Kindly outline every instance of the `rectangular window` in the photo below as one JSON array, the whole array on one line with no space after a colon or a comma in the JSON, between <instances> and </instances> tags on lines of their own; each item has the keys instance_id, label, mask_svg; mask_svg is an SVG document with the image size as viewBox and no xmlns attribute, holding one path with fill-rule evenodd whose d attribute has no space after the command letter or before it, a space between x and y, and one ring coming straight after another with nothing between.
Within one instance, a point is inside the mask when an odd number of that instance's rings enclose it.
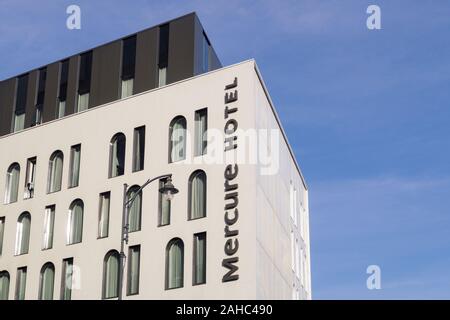
<instances>
[{"instance_id":1,"label":"rectangular window","mask_svg":"<svg viewBox=\"0 0 450 320\"><path fill-rule=\"evenodd\" d=\"M108 237L109 229L109 222L110 200L110 192L107 192L100 194L99 207L99 215L98 236L99 238L103 238Z\"/></svg>"},{"instance_id":2,"label":"rectangular window","mask_svg":"<svg viewBox=\"0 0 450 320\"><path fill-rule=\"evenodd\" d=\"M89 105L89 98L90 94L88 93L84 93L86 94L80 94L78 95L78 99L77 112L81 112L87 110Z\"/></svg>"},{"instance_id":3,"label":"rectangular window","mask_svg":"<svg viewBox=\"0 0 450 320\"><path fill-rule=\"evenodd\" d=\"M81 149L81 145L79 144L71 147L70 162L69 183L69 188L77 187L79 184L80 169Z\"/></svg>"},{"instance_id":4,"label":"rectangular window","mask_svg":"<svg viewBox=\"0 0 450 320\"><path fill-rule=\"evenodd\" d=\"M15 300L25 300L26 283L27 275L27 267L22 267L17 269L16 287L15 294Z\"/></svg>"},{"instance_id":5,"label":"rectangular window","mask_svg":"<svg viewBox=\"0 0 450 320\"><path fill-rule=\"evenodd\" d=\"M35 118L34 125L38 125L42 123L43 119L42 117L43 117L42 111L43 107L44 106L38 106L40 107L36 107L35 114Z\"/></svg>"},{"instance_id":6,"label":"rectangular window","mask_svg":"<svg viewBox=\"0 0 450 320\"><path fill-rule=\"evenodd\" d=\"M73 258L63 259L62 273L61 290L61 300L71 300L72 287L73 281Z\"/></svg>"},{"instance_id":7,"label":"rectangular window","mask_svg":"<svg viewBox=\"0 0 450 320\"><path fill-rule=\"evenodd\" d=\"M193 257L194 261L193 266L193 285L197 285L206 283L206 232L202 233L194 234L194 252Z\"/></svg>"},{"instance_id":8,"label":"rectangular window","mask_svg":"<svg viewBox=\"0 0 450 320\"><path fill-rule=\"evenodd\" d=\"M88 109L89 105L89 96L91 83L92 61L92 51L88 52L80 55L79 73L78 86L78 104L77 113Z\"/></svg>"},{"instance_id":9,"label":"rectangular window","mask_svg":"<svg viewBox=\"0 0 450 320\"><path fill-rule=\"evenodd\" d=\"M66 101L59 101L58 105L58 109L57 118L61 118L65 116L66 112Z\"/></svg>"},{"instance_id":10,"label":"rectangular window","mask_svg":"<svg viewBox=\"0 0 450 320\"><path fill-rule=\"evenodd\" d=\"M158 85L159 87L163 86L167 84L167 67L163 67L165 68L159 68L158 77Z\"/></svg>"},{"instance_id":11,"label":"rectangular window","mask_svg":"<svg viewBox=\"0 0 450 320\"><path fill-rule=\"evenodd\" d=\"M0 257L2 254L3 241L4 235L5 221L5 217L0 217Z\"/></svg>"},{"instance_id":12,"label":"rectangular window","mask_svg":"<svg viewBox=\"0 0 450 320\"><path fill-rule=\"evenodd\" d=\"M17 114L16 112L14 115L14 121L13 132L16 132L24 129L25 121L25 113Z\"/></svg>"},{"instance_id":13,"label":"rectangular window","mask_svg":"<svg viewBox=\"0 0 450 320\"><path fill-rule=\"evenodd\" d=\"M13 133L24 129L25 125L25 112L27 99L28 83L28 79L29 77L27 73L26 75L20 76L18 79L16 95L16 102L13 123Z\"/></svg>"},{"instance_id":14,"label":"rectangular window","mask_svg":"<svg viewBox=\"0 0 450 320\"><path fill-rule=\"evenodd\" d=\"M158 192L159 198L159 226L163 226L171 224L170 223L171 204L170 200L164 198L164 197L161 192ZM160 180L158 190L163 187L164 187L165 180Z\"/></svg>"},{"instance_id":15,"label":"rectangular window","mask_svg":"<svg viewBox=\"0 0 450 320\"><path fill-rule=\"evenodd\" d=\"M27 199L33 198L34 194L35 185L36 167L36 163L37 159L38 158L34 157L27 160L26 175L25 185L24 198Z\"/></svg>"},{"instance_id":16,"label":"rectangular window","mask_svg":"<svg viewBox=\"0 0 450 320\"><path fill-rule=\"evenodd\" d=\"M47 72L47 68L43 68L39 70L38 82L38 86L36 102L35 121L35 125L41 124L42 122L42 113L44 102L45 95L45 91Z\"/></svg>"},{"instance_id":17,"label":"rectangular window","mask_svg":"<svg viewBox=\"0 0 450 320\"><path fill-rule=\"evenodd\" d=\"M134 295L139 293L139 284L140 262L140 246L134 246L129 248L128 272L127 289L127 295Z\"/></svg>"},{"instance_id":18,"label":"rectangular window","mask_svg":"<svg viewBox=\"0 0 450 320\"><path fill-rule=\"evenodd\" d=\"M45 208L44 225L43 235L42 250L47 250L52 248L53 242L54 227L55 211L55 207L53 204L52 206L48 206Z\"/></svg>"},{"instance_id":19,"label":"rectangular window","mask_svg":"<svg viewBox=\"0 0 450 320\"><path fill-rule=\"evenodd\" d=\"M207 109L205 108L206 109L199 110L195 112L195 155L198 156L206 154L207 142Z\"/></svg>"},{"instance_id":20,"label":"rectangular window","mask_svg":"<svg viewBox=\"0 0 450 320\"><path fill-rule=\"evenodd\" d=\"M65 116L66 112L67 87L68 83L69 64L69 60L68 59L63 61L60 64L60 71L59 88L58 103L57 118L61 118Z\"/></svg>"},{"instance_id":21,"label":"rectangular window","mask_svg":"<svg viewBox=\"0 0 450 320\"><path fill-rule=\"evenodd\" d=\"M121 97L124 98L132 95L133 93L134 82L135 74L136 50L136 35L123 39L122 56L122 74L121 78L122 82L122 93Z\"/></svg>"},{"instance_id":22,"label":"rectangular window","mask_svg":"<svg viewBox=\"0 0 450 320\"><path fill-rule=\"evenodd\" d=\"M130 96L133 95L134 81L134 79L129 79L127 80L122 80L121 85L121 97L122 99Z\"/></svg>"},{"instance_id":23,"label":"rectangular window","mask_svg":"<svg viewBox=\"0 0 450 320\"><path fill-rule=\"evenodd\" d=\"M133 172L135 172L140 171L144 169L145 149L145 126L141 126L143 127L136 128L134 131L133 155Z\"/></svg>"},{"instance_id":24,"label":"rectangular window","mask_svg":"<svg viewBox=\"0 0 450 320\"><path fill-rule=\"evenodd\" d=\"M169 44L169 24L166 24L159 27L159 53L158 58L159 80L159 86L163 86L167 84L167 70L168 66Z\"/></svg>"}]
</instances>

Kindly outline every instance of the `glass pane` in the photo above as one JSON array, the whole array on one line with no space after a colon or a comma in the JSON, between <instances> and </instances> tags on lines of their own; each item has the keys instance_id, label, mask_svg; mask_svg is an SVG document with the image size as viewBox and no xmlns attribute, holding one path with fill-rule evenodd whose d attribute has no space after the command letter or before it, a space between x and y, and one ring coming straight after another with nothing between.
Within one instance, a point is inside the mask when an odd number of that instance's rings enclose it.
<instances>
[{"instance_id":1,"label":"glass pane","mask_svg":"<svg viewBox=\"0 0 450 320\"><path fill-rule=\"evenodd\" d=\"M56 192L61 190L62 178L63 162L63 158L62 153L56 153L52 158L50 165L50 185L49 192Z\"/></svg>"},{"instance_id":2,"label":"glass pane","mask_svg":"<svg viewBox=\"0 0 450 320\"><path fill-rule=\"evenodd\" d=\"M0 256L2 255L3 241L4 235L5 219L3 216L1 219L0 217Z\"/></svg>"},{"instance_id":3,"label":"glass pane","mask_svg":"<svg viewBox=\"0 0 450 320\"><path fill-rule=\"evenodd\" d=\"M136 188L130 191L129 194L128 199L131 199L136 195L135 199L131 205L131 206L128 213L129 219L129 232L133 232L138 231L141 229L141 214L142 204L141 200L142 196L142 193L136 194L136 191L140 188Z\"/></svg>"},{"instance_id":4,"label":"glass pane","mask_svg":"<svg viewBox=\"0 0 450 320\"><path fill-rule=\"evenodd\" d=\"M129 254L128 277L128 295L138 294L139 290L139 273L140 265L139 267L140 261L140 248L141 247L137 246L135 247L131 247L130 250Z\"/></svg>"},{"instance_id":5,"label":"glass pane","mask_svg":"<svg viewBox=\"0 0 450 320\"><path fill-rule=\"evenodd\" d=\"M47 207L45 211L44 224L43 243L42 248L43 250L50 249L52 248L53 240L54 218L55 211L55 207L53 206L51 207Z\"/></svg>"},{"instance_id":6,"label":"glass pane","mask_svg":"<svg viewBox=\"0 0 450 320\"><path fill-rule=\"evenodd\" d=\"M171 201L166 198L158 191L159 199L160 218L159 220L160 226L162 226L170 224L170 223ZM161 188L164 186L164 181L160 179L159 188Z\"/></svg>"},{"instance_id":7,"label":"glass pane","mask_svg":"<svg viewBox=\"0 0 450 320\"><path fill-rule=\"evenodd\" d=\"M71 210L70 212L69 231L69 235L68 244L73 244L80 243L82 240L83 222L83 204L79 201L73 205Z\"/></svg>"},{"instance_id":8,"label":"glass pane","mask_svg":"<svg viewBox=\"0 0 450 320\"><path fill-rule=\"evenodd\" d=\"M206 154L207 140L207 113L206 109L198 111L197 111L195 115L195 148L196 156L198 156Z\"/></svg>"},{"instance_id":9,"label":"glass pane","mask_svg":"<svg viewBox=\"0 0 450 320\"><path fill-rule=\"evenodd\" d=\"M17 281L15 299L18 300L23 300L25 299L26 281L27 273L27 269L25 268L19 268L18 270L17 277Z\"/></svg>"},{"instance_id":10,"label":"glass pane","mask_svg":"<svg viewBox=\"0 0 450 320\"><path fill-rule=\"evenodd\" d=\"M35 158L28 159L27 164L26 180L25 185L25 191L24 198L27 199L31 198L34 196L35 178L36 162L36 158Z\"/></svg>"},{"instance_id":11,"label":"glass pane","mask_svg":"<svg viewBox=\"0 0 450 320\"><path fill-rule=\"evenodd\" d=\"M110 199L110 193L105 193L100 195L100 203L99 224L99 238L103 238L108 236L109 222Z\"/></svg>"},{"instance_id":12,"label":"glass pane","mask_svg":"<svg viewBox=\"0 0 450 320\"><path fill-rule=\"evenodd\" d=\"M167 84L167 67L163 67L165 68L159 68L159 87L163 86Z\"/></svg>"},{"instance_id":13,"label":"glass pane","mask_svg":"<svg viewBox=\"0 0 450 320\"><path fill-rule=\"evenodd\" d=\"M191 219L201 218L206 216L206 176L204 172L198 172L193 178L191 182L191 209L190 207L191 213Z\"/></svg>"},{"instance_id":14,"label":"glass pane","mask_svg":"<svg viewBox=\"0 0 450 320\"><path fill-rule=\"evenodd\" d=\"M171 161L174 162L184 160L186 156L186 122L184 118L177 119L172 125L171 132Z\"/></svg>"},{"instance_id":15,"label":"glass pane","mask_svg":"<svg viewBox=\"0 0 450 320\"><path fill-rule=\"evenodd\" d=\"M125 98L130 96L133 95L134 80L132 77L131 79L125 80L122 81L121 92L121 98Z\"/></svg>"},{"instance_id":16,"label":"glass pane","mask_svg":"<svg viewBox=\"0 0 450 320\"><path fill-rule=\"evenodd\" d=\"M206 233L203 233L195 235L194 242L194 284L201 284L206 283Z\"/></svg>"},{"instance_id":17,"label":"glass pane","mask_svg":"<svg viewBox=\"0 0 450 320\"><path fill-rule=\"evenodd\" d=\"M60 101L58 107L58 112L57 117L60 118L64 117L66 112L65 109L66 111L66 101Z\"/></svg>"},{"instance_id":18,"label":"glass pane","mask_svg":"<svg viewBox=\"0 0 450 320\"><path fill-rule=\"evenodd\" d=\"M72 285L73 273L73 259L65 259L63 262L63 275L62 288L62 292L61 299L64 300L71 300Z\"/></svg>"},{"instance_id":19,"label":"glass pane","mask_svg":"<svg viewBox=\"0 0 450 320\"><path fill-rule=\"evenodd\" d=\"M106 262L105 278L106 282L105 285L105 291L104 289L106 299L110 298L114 298L118 296L119 282L119 258L118 254L111 254L108 258Z\"/></svg>"},{"instance_id":20,"label":"glass pane","mask_svg":"<svg viewBox=\"0 0 450 320\"><path fill-rule=\"evenodd\" d=\"M7 186L5 199L5 203L12 203L17 201L18 197L18 192L20 173L20 166L17 164L13 164L8 171L7 178Z\"/></svg>"},{"instance_id":21,"label":"glass pane","mask_svg":"<svg viewBox=\"0 0 450 320\"><path fill-rule=\"evenodd\" d=\"M25 121L25 113L21 113L23 114L15 114L14 121L14 132L16 132L24 129Z\"/></svg>"},{"instance_id":22,"label":"glass pane","mask_svg":"<svg viewBox=\"0 0 450 320\"><path fill-rule=\"evenodd\" d=\"M8 300L9 292L9 285L10 281L9 274L6 272L1 272L0 275L0 300Z\"/></svg>"},{"instance_id":23,"label":"glass pane","mask_svg":"<svg viewBox=\"0 0 450 320\"><path fill-rule=\"evenodd\" d=\"M111 158L110 169L110 177L114 177L119 176L124 174L125 152L125 146L126 140L124 134L120 134L112 138L110 153L111 151L110 160Z\"/></svg>"},{"instance_id":24,"label":"glass pane","mask_svg":"<svg viewBox=\"0 0 450 320\"><path fill-rule=\"evenodd\" d=\"M169 248L168 257L168 283L167 285L168 289L183 287L183 245L180 239L172 243Z\"/></svg>"},{"instance_id":25,"label":"glass pane","mask_svg":"<svg viewBox=\"0 0 450 320\"><path fill-rule=\"evenodd\" d=\"M134 135L133 157L133 172L139 171L144 169L145 146L145 127L135 128Z\"/></svg>"},{"instance_id":26,"label":"glass pane","mask_svg":"<svg viewBox=\"0 0 450 320\"><path fill-rule=\"evenodd\" d=\"M70 187L75 187L79 185L79 178L80 162L81 152L81 148L79 145L77 146L72 147L71 152L71 168L70 175Z\"/></svg>"},{"instance_id":27,"label":"glass pane","mask_svg":"<svg viewBox=\"0 0 450 320\"><path fill-rule=\"evenodd\" d=\"M17 226L16 241L16 247L15 254L18 255L24 254L28 253L29 243L29 237L31 221L31 216L27 213L21 215L18 220Z\"/></svg>"},{"instance_id":28,"label":"glass pane","mask_svg":"<svg viewBox=\"0 0 450 320\"><path fill-rule=\"evenodd\" d=\"M43 271L41 273L41 281L40 300L52 300L53 298L54 282L54 268L50 265L45 267Z\"/></svg>"},{"instance_id":29,"label":"glass pane","mask_svg":"<svg viewBox=\"0 0 450 320\"><path fill-rule=\"evenodd\" d=\"M78 95L78 112L84 111L88 109L89 103L89 93L85 93L85 94Z\"/></svg>"}]
</instances>

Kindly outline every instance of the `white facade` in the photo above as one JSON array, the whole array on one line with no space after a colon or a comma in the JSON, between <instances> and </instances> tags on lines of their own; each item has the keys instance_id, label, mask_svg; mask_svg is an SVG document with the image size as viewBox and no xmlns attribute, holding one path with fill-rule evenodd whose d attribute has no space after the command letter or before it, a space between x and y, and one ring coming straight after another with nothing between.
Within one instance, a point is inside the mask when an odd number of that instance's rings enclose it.
<instances>
[{"instance_id":1,"label":"white facade","mask_svg":"<svg viewBox=\"0 0 450 320\"><path fill-rule=\"evenodd\" d=\"M311 299L308 191L257 70L255 62L251 60L117 101L0 138L0 196L7 194L7 170L14 162L20 165L17 202L0 205L0 219L5 218L0 261L0 272L9 272L8 298L14 300L21 268L26 267L25 299L39 299L41 268L50 261L55 267L53 299L61 299L63 260L72 257L74 268L71 299L102 299L105 255L112 249L120 251L123 195L123 184L140 185L150 178L169 173L179 192L171 202L170 225L158 226L158 182L151 184L142 191L141 231L130 233L125 252L130 259L129 246L140 245L139 278L139 294L127 295L129 266L127 260L123 290L123 299ZM184 275L181 288L166 290L166 246L173 238L180 238L184 244ZM207 177L206 218L188 220L189 176L197 170L203 170ZM169 164L169 125L176 116L185 117L188 135L185 160ZM113 136L121 132L126 136L125 174L109 179L110 142ZM194 235L206 231L206 284L193 285ZM260 135L258 146L273 155L269 164L251 161L251 155L244 161L231 157L256 145L250 142L252 132L266 132L271 129L278 133L273 141ZM195 111L207 108L208 146L206 155L195 156ZM78 198L84 205L81 242L68 245L68 230L71 204ZM64 153L61 190L48 194L49 159L57 149ZM27 254L15 255L18 218L24 211L31 215L29 248ZM145 126L145 151L144 170L133 172L133 140L135 128ZM234 192L238 193L238 220L228 228L239 233L225 238L225 208ZM110 191L108 237L99 238L100 195ZM71 153L71 147L81 145L78 186L69 188ZM43 250L44 222L49 220L49 208L54 205L54 227L52 249ZM33 197L29 198L26 173L27 160L36 157ZM240 277L226 282L221 281L228 270L222 266L223 259L239 258L235 264L239 269L231 275ZM238 163L238 175L228 182L239 185L227 192L224 188L226 167ZM232 240L230 249L235 248L237 238L239 245L237 251L229 256L223 251L227 240ZM237 101L226 103L225 98L233 98L238 91ZM230 131L225 137L216 135L223 132L226 126ZM232 143L238 145L237 149L223 150ZM226 106L230 116L225 118ZM232 84L237 77L237 86Z\"/></svg>"}]
</instances>

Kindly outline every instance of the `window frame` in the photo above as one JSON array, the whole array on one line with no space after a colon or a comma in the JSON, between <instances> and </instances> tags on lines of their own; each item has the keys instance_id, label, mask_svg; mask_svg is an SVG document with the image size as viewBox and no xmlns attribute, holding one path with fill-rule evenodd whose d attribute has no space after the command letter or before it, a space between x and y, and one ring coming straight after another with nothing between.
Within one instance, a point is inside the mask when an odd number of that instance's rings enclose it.
<instances>
[{"instance_id":1,"label":"window frame","mask_svg":"<svg viewBox=\"0 0 450 320\"><path fill-rule=\"evenodd\" d=\"M42 293L43 287L44 274L47 269L50 268L53 270L53 278L52 293L52 298L47 300L54 300L55 280L55 267L53 263L51 262L46 262L42 267L40 271L39 286L38 300L44 300L42 296L43 296L43 291Z\"/></svg>"},{"instance_id":2,"label":"window frame","mask_svg":"<svg viewBox=\"0 0 450 320\"><path fill-rule=\"evenodd\" d=\"M207 283L207 231L203 232L197 233L193 235L193 251L192 278L192 285L194 286L203 285ZM196 268L197 257L198 255L196 242L199 241L200 236L204 237L204 278L203 282L196 282L197 275Z\"/></svg>"},{"instance_id":3,"label":"window frame","mask_svg":"<svg viewBox=\"0 0 450 320\"><path fill-rule=\"evenodd\" d=\"M207 194L208 196L207 188L208 190L207 176L206 172L204 170L198 169L200 170L195 170L190 176L188 182L188 221L191 221L206 218L207 216ZM204 210L204 216L197 217L193 218L192 215L192 198L193 194L192 189L192 184L195 178L196 178L200 175L204 175L204 204L203 202Z\"/></svg>"},{"instance_id":4,"label":"window frame","mask_svg":"<svg viewBox=\"0 0 450 320\"><path fill-rule=\"evenodd\" d=\"M203 156L207 154L207 146L208 138L207 134L208 130L208 108L201 108L203 109L196 110L195 113L194 117L195 127L195 134L194 136L195 142L194 144L195 148L194 152L196 157L201 156ZM200 120L203 115L205 116L205 124L206 130L203 132L202 130L202 135L200 138L198 135L198 127ZM197 140L201 140L202 148L201 150L198 150L198 147L199 141ZM206 134L206 139L205 139L204 135Z\"/></svg>"},{"instance_id":5,"label":"window frame","mask_svg":"<svg viewBox=\"0 0 450 320\"><path fill-rule=\"evenodd\" d=\"M137 127L134 129L133 138L133 155L132 172L137 172L141 171L145 169L145 162L146 140L146 127L144 124L143 126ZM137 151L139 147L139 152L140 156L138 160L137 157ZM139 168L137 168L137 163L139 160ZM139 141L139 145L138 147L138 143ZM139 135L139 140L138 138Z\"/></svg>"},{"instance_id":6,"label":"window frame","mask_svg":"<svg viewBox=\"0 0 450 320\"><path fill-rule=\"evenodd\" d=\"M67 223L66 240L66 244L67 246L74 245L82 243L83 239L84 219L84 203L81 199L77 199L73 201L72 202L69 208L69 213ZM80 204L81 202L81 233L79 241L76 241L72 242L71 240L74 236L73 237L72 223L74 211L74 207L78 204Z\"/></svg>"},{"instance_id":7,"label":"window frame","mask_svg":"<svg viewBox=\"0 0 450 320\"><path fill-rule=\"evenodd\" d=\"M166 247L165 268L165 290L172 290L182 288L184 287L184 257L184 243L182 239L180 238L172 238L168 243ZM181 243L181 285L176 287L170 287L169 281L170 279L169 273L170 267L170 251L173 245L174 245L178 242Z\"/></svg>"},{"instance_id":8,"label":"window frame","mask_svg":"<svg viewBox=\"0 0 450 320\"><path fill-rule=\"evenodd\" d=\"M117 132L111 139L109 145L109 158L108 173L108 177L109 179L119 177L125 174L126 162L126 137L124 133L120 132ZM114 149L114 144L119 138L119 137L124 139L123 144L123 149L124 147L123 154L123 172L120 174L119 172L117 175L113 175L113 161L114 157L113 153ZM119 147L118 146L117 149L117 154L119 149Z\"/></svg>"},{"instance_id":9,"label":"window frame","mask_svg":"<svg viewBox=\"0 0 450 320\"><path fill-rule=\"evenodd\" d=\"M120 267L121 261L119 252L116 250L111 250L106 253L106 254L104 258L103 265L103 270L102 291L102 300L106 300L115 299L119 297L120 293L120 288L119 284L120 278ZM117 282L117 289L115 295L115 296L110 297L106 297L107 281L108 281L107 276L107 270L108 266L107 266L109 258L111 257L114 256L117 260L118 265Z\"/></svg>"},{"instance_id":10,"label":"window frame","mask_svg":"<svg viewBox=\"0 0 450 320\"><path fill-rule=\"evenodd\" d=\"M98 222L98 226L97 239L101 239L108 238L109 236L110 213L111 203L111 191L107 191L99 194L99 209ZM101 233L102 218L104 198L106 195L108 199L107 222L106 234L102 236Z\"/></svg>"},{"instance_id":11,"label":"window frame","mask_svg":"<svg viewBox=\"0 0 450 320\"><path fill-rule=\"evenodd\" d=\"M169 126L169 148L168 157L169 163L175 163L183 161L185 161L187 157L187 121L185 117L180 115L172 119ZM174 125L179 121L183 121L184 125L184 129L183 127L184 132L183 147L184 152L183 157L177 160L173 160L172 157L172 152L174 145L174 143L172 139L174 128L173 129Z\"/></svg>"},{"instance_id":12,"label":"window frame","mask_svg":"<svg viewBox=\"0 0 450 320\"><path fill-rule=\"evenodd\" d=\"M48 175L47 180L48 178L47 185L47 194L51 194L53 193L60 192L62 189L62 183L64 171L64 155L62 151L61 150L57 150L52 153L52 154L49 159L49 164ZM54 173L53 168L53 164L55 160L55 159L60 156L61 158L61 177L59 183L59 189L54 189L54 186L52 189L52 184L53 176L55 175L56 171L56 169Z\"/></svg>"},{"instance_id":13,"label":"window frame","mask_svg":"<svg viewBox=\"0 0 450 320\"><path fill-rule=\"evenodd\" d=\"M78 187L80 183L81 161L81 144L82 143L71 146L70 152L69 173L69 177L68 188L74 188ZM75 162L75 153L77 152L79 153L78 158L78 174L76 178L76 183L74 183L73 178L73 173Z\"/></svg>"},{"instance_id":14,"label":"window frame","mask_svg":"<svg viewBox=\"0 0 450 320\"><path fill-rule=\"evenodd\" d=\"M17 220L16 229L15 253L14 256L19 256L24 255L29 253L29 249L31 232L32 219L31 214L27 211L25 211L20 214ZM24 239L23 220L26 216L29 220L28 239L27 247L26 245L26 250L22 251L22 247Z\"/></svg>"},{"instance_id":15,"label":"window frame","mask_svg":"<svg viewBox=\"0 0 450 320\"><path fill-rule=\"evenodd\" d=\"M61 281L60 296L60 300L64 300L69 301L67 300L72 300L73 278L74 271L73 273L74 261L74 257L69 257L71 258L67 258L63 259L62 264ZM68 275L67 270L67 266L71 264L72 271L70 274L70 288L68 288L70 293L69 292L70 296L69 299L65 299L65 290L67 286Z\"/></svg>"},{"instance_id":16,"label":"window frame","mask_svg":"<svg viewBox=\"0 0 450 320\"><path fill-rule=\"evenodd\" d=\"M133 245L135 246L130 246L128 252L127 274L127 296L139 295L140 291L140 275L141 267L140 269L141 259L141 245ZM138 259L137 264L137 291L135 292L131 292L132 274L131 275L132 269L132 251L137 248Z\"/></svg>"},{"instance_id":17,"label":"window frame","mask_svg":"<svg viewBox=\"0 0 450 320\"><path fill-rule=\"evenodd\" d=\"M26 292L26 286L27 280L28 270L27 266L25 266L17 268L16 275L16 285L15 289L14 298L16 300L25 300ZM22 279L18 273L25 274L23 287L24 285L24 290L23 295L24 295L23 299L18 299L20 298L19 296L21 292Z\"/></svg>"},{"instance_id":18,"label":"window frame","mask_svg":"<svg viewBox=\"0 0 450 320\"><path fill-rule=\"evenodd\" d=\"M19 197L18 192L19 194L20 176L21 168L19 163L17 162L13 162L8 168L6 176L6 183L4 200L4 204L10 204L15 203L18 201ZM12 188L13 170L14 170L18 171L17 176L17 187L15 191L16 196L14 200L11 199L12 192Z\"/></svg>"}]
</instances>

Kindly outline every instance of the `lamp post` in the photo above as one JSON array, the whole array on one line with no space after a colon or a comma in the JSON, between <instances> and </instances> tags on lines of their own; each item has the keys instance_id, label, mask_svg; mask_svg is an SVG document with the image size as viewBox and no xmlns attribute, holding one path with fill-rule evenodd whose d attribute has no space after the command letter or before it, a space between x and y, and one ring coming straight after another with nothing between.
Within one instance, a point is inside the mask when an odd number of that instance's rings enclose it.
<instances>
[{"instance_id":1,"label":"lamp post","mask_svg":"<svg viewBox=\"0 0 450 320\"><path fill-rule=\"evenodd\" d=\"M121 240L119 281L119 291L118 300L122 300L123 288L124 270L125 266L126 258L124 251L125 244L128 244L129 226L129 217L128 213L130 208L135 200L138 194L140 194L144 188L152 182L156 180L165 179L164 184L159 190L167 200L171 201L174 195L179 192L177 188L176 189L172 183L171 174L166 174L147 180L137 191L134 196L127 200L128 186L125 182L124 186L123 197L123 212L122 217Z\"/></svg>"}]
</instances>

